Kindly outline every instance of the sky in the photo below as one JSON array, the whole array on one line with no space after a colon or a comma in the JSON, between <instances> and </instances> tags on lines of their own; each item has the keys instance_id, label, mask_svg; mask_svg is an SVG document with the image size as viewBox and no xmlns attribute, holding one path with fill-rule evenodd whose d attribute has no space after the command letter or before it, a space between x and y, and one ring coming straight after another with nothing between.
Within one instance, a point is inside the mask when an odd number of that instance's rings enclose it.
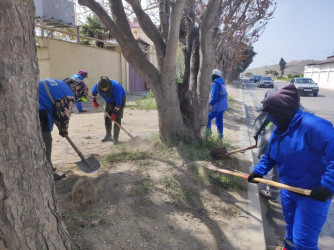
<instances>
[{"instance_id":1,"label":"sky","mask_svg":"<svg viewBox=\"0 0 334 250\"><path fill-rule=\"evenodd\" d=\"M276 0L277 4L277 8L274 14L274 18L269 21L264 32L256 43L253 44L254 50L257 54L248 69L264 66L267 66L279 63L281 57L287 62L295 60L324 60L329 56L334 55L334 0Z\"/></svg>"}]
</instances>

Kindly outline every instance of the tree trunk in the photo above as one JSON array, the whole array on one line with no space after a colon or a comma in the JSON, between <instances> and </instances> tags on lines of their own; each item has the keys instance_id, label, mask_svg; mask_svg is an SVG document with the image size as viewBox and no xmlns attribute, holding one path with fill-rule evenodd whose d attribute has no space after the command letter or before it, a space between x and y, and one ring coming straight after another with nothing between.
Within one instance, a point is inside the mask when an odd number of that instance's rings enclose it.
<instances>
[{"instance_id":1,"label":"tree trunk","mask_svg":"<svg viewBox=\"0 0 334 250\"><path fill-rule=\"evenodd\" d=\"M0 249L70 249L69 235L62 221L57 205L55 189L51 167L47 161L39 124L38 111L38 76L39 72L34 37L34 5L33 0L1 0L0 5L0 37L1 45L0 68L0 97L1 101L0 110L1 117L0 126L1 141L0 146Z\"/></svg>"}]
</instances>

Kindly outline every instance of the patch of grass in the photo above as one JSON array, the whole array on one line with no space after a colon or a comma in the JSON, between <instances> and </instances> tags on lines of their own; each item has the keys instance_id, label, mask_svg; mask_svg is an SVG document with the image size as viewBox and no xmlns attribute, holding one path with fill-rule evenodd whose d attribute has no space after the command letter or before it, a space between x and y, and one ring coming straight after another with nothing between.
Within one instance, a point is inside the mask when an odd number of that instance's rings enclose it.
<instances>
[{"instance_id":1,"label":"patch of grass","mask_svg":"<svg viewBox=\"0 0 334 250\"><path fill-rule=\"evenodd\" d=\"M69 210L62 213L62 217L63 217L67 228L70 230L76 230L79 228L86 228L90 227L90 222L94 220L99 220L99 225L106 225L108 222L103 213L99 211L95 210Z\"/></svg>"},{"instance_id":2,"label":"patch of grass","mask_svg":"<svg viewBox=\"0 0 334 250\"><path fill-rule=\"evenodd\" d=\"M144 179L138 182L130 189L129 194L131 196L144 196L149 194L153 188L154 187L153 182L151 179L147 178Z\"/></svg>"},{"instance_id":3,"label":"patch of grass","mask_svg":"<svg viewBox=\"0 0 334 250\"><path fill-rule=\"evenodd\" d=\"M147 153L143 152L137 152L123 151L125 152L116 153L112 153L106 156L104 160L111 163L115 163L122 162L139 160L143 160L149 157Z\"/></svg>"},{"instance_id":4,"label":"patch of grass","mask_svg":"<svg viewBox=\"0 0 334 250\"><path fill-rule=\"evenodd\" d=\"M247 188L246 181L237 177L232 176L228 176L213 172L209 172L208 175L209 180L212 185L226 189L229 191L235 191L246 190Z\"/></svg>"},{"instance_id":5,"label":"patch of grass","mask_svg":"<svg viewBox=\"0 0 334 250\"><path fill-rule=\"evenodd\" d=\"M230 219L238 215L239 213L238 207L237 209L236 207L232 205L229 205L223 208L223 212L226 217Z\"/></svg>"},{"instance_id":6,"label":"patch of grass","mask_svg":"<svg viewBox=\"0 0 334 250\"><path fill-rule=\"evenodd\" d=\"M236 102L229 94L228 99L228 108L227 112L231 112L235 107L235 104Z\"/></svg>"},{"instance_id":7,"label":"patch of grass","mask_svg":"<svg viewBox=\"0 0 334 250\"><path fill-rule=\"evenodd\" d=\"M154 95L152 91L151 91L144 97L142 97L142 98L135 101L135 104L126 104L126 107L131 109L135 108L144 110L148 110L157 109L157 107Z\"/></svg>"},{"instance_id":8,"label":"patch of grass","mask_svg":"<svg viewBox=\"0 0 334 250\"><path fill-rule=\"evenodd\" d=\"M147 98L143 99L140 99L136 100L136 105L138 109L147 110L157 109L157 107L156 102L154 98Z\"/></svg>"},{"instance_id":9,"label":"patch of grass","mask_svg":"<svg viewBox=\"0 0 334 250\"><path fill-rule=\"evenodd\" d=\"M210 151L217 148L224 147L231 147L230 143L225 140L220 139L215 136L210 136L206 138L201 142L199 142L195 140L190 138L186 138L184 139L182 144L178 147L180 154L187 156L188 159L194 161L198 161L198 160L202 161L206 160L207 161L211 160L211 158Z\"/></svg>"},{"instance_id":10,"label":"patch of grass","mask_svg":"<svg viewBox=\"0 0 334 250\"><path fill-rule=\"evenodd\" d=\"M158 165L154 160L150 159L143 159L145 160L140 160L136 162L136 164L138 167L136 168L136 172L139 173L146 171L150 167L158 166Z\"/></svg>"},{"instance_id":11,"label":"patch of grass","mask_svg":"<svg viewBox=\"0 0 334 250\"><path fill-rule=\"evenodd\" d=\"M181 204L182 203L189 197L189 193L187 191L183 190L180 184L175 180L174 176L169 176L165 175L162 180L162 184L163 183L168 195L172 201L173 202L177 204Z\"/></svg>"}]
</instances>

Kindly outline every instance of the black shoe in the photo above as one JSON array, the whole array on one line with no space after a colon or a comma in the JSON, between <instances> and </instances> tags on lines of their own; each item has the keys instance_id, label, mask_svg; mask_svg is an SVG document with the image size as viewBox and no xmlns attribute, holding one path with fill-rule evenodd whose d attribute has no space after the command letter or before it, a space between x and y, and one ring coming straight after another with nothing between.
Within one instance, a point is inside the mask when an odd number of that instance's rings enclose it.
<instances>
[{"instance_id":1,"label":"black shoe","mask_svg":"<svg viewBox=\"0 0 334 250\"><path fill-rule=\"evenodd\" d=\"M114 145L118 145L120 143L118 139L116 138L114 138L113 143Z\"/></svg>"},{"instance_id":2,"label":"black shoe","mask_svg":"<svg viewBox=\"0 0 334 250\"><path fill-rule=\"evenodd\" d=\"M261 190L260 193L262 196L268 200L272 201L273 202L277 203L276 199L270 195L270 193L266 190Z\"/></svg>"},{"instance_id":3,"label":"black shoe","mask_svg":"<svg viewBox=\"0 0 334 250\"><path fill-rule=\"evenodd\" d=\"M79 111L79 113L86 112L88 112L86 110L83 110Z\"/></svg>"},{"instance_id":4,"label":"black shoe","mask_svg":"<svg viewBox=\"0 0 334 250\"><path fill-rule=\"evenodd\" d=\"M52 171L55 172L57 169L58 168L52 167Z\"/></svg>"},{"instance_id":5,"label":"black shoe","mask_svg":"<svg viewBox=\"0 0 334 250\"><path fill-rule=\"evenodd\" d=\"M105 137L101 139L101 142L113 141L112 137L110 137L112 136L107 134L104 136Z\"/></svg>"},{"instance_id":6,"label":"black shoe","mask_svg":"<svg viewBox=\"0 0 334 250\"><path fill-rule=\"evenodd\" d=\"M61 175L54 173L53 176L55 181L58 181L66 177L66 174L61 174Z\"/></svg>"}]
</instances>

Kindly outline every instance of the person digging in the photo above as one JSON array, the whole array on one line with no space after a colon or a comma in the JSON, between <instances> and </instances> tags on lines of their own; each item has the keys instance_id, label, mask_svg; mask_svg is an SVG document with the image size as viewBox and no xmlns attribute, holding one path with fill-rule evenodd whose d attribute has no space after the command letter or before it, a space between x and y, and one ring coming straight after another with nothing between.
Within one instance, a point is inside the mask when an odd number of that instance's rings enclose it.
<instances>
[{"instance_id":1,"label":"person digging","mask_svg":"<svg viewBox=\"0 0 334 250\"><path fill-rule=\"evenodd\" d=\"M53 167L51 159L52 143L52 139L51 132L55 123L58 128L59 134L64 137L68 134L68 127L72 108L77 97L85 102L88 92L88 88L80 84L74 79L67 78L63 80L51 79L43 79L38 82L39 90L39 115L42 137L44 141L47 160L52 168L53 173L57 170ZM64 174L52 173L55 181L61 180L67 176Z\"/></svg>"},{"instance_id":2,"label":"person digging","mask_svg":"<svg viewBox=\"0 0 334 250\"><path fill-rule=\"evenodd\" d=\"M118 138L119 138L120 127L114 123L114 129L113 138L111 137L111 133L112 127L111 120L115 121L121 125L121 119L123 118L123 114L126 101L126 93L124 89L121 84L113 80L111 80L106 76L101 76L97 83L93 86L92 93L93 101L93 105L95 108L99 108L99 104L96 99L98 93L106 102L105 111L111 118L111 119L107 116L104 117L105 121L106 134L101 141L104 142L113 141L114 145L117 145L119 142Z\"/></svg>"}]
</instances>

